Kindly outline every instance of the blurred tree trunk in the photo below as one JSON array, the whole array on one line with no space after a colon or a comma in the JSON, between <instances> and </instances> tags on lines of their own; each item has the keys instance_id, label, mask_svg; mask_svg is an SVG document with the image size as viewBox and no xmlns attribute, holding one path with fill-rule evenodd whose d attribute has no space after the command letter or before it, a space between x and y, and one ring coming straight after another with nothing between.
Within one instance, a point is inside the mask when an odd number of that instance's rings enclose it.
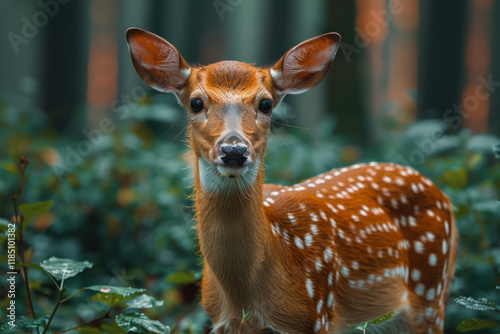
<instances>
[{"instance_id":1,"label":"blurred tree trunk","mask_svg":"<svg viewBox=\"0 0 500 334\"><path fill-rule=\"evenodd\" d=\"M327 32L325 30L327 26L326 4L325 0L313 0L309 1L297 0L289 1L289 6L291 6L291 14L292 20L289 27L289 33L293 40L291 44L283 52L283 53L289 48L305 40ZM287 98L293 109L293 114L297 116L297 124L312 130L322 121L326 111L330 109L327 100L329 93L329 89L326 82L322 82L315 88L298 97L290 96Z\"/></svg>"},{"instance_id":2,"label":"blurred tree trunk","mask_svg":"<svg viewBox=\"0 0 500 334\"><path fill-rule=\"evenodd\" d=\"M417 115L418 119L435 118L442 119L445 111L460 103L462 95L464 74L463 67L467 9L468 4L467 0L444 0L440 1L430 0L420 0L420 7L419 49L418 74L418 100Z\"/></svg>"},{"instance_id":3,"label":"blurred tree trunk","mask_svg":"<svg viewBox=\"0 0 500 334\"><path fill-rule=\"evenodd\" d=\"M491 45L492 49L491 60L492 58L491 69L492 80L496 83L500 82L500 11L500 1L494 1L494 8L492 22L492 38ZM494 90L491 95L490 100L491 101L488 119L489 127L490 132L500 135L500 85L496 84L493 88Z\"/></svg>"},{"instance_id":4,"label":"blurred tree trunk","mask_svg":"<svg viewBox=\"0 0 500 334\"><path fill-rule=\"evenodd\" d=\"M357 33L354 27L356 27L356 2L349 0L342 0L338 2L328 1L325 8L329 31L335 31L341 34L342 38L342 43L332 67L332 71L326 78L328 84L327 87L326 104L328 112L334 114L338 121L338 125L334 132L348 136L356 143L366 143L369 133L367 125L366 112L367 106L363 87L367 70L363 58L360 54L363 51L357 47L355 41ZM351 27L348 29L341 29L344 27ZM344 78L344 80L339 80L339 78Z\"/></svg>"},{"instance_id":5,"label":"blurred tree trunk","mask_svg":"<svg viewBox=\"0 0 500 334\"><path fill-rule=\"evenodd\" d=\"M47 31L43 50L44 66L41 83L42 95L42 108L50 115L51 123L59 130L63 130L74 121L77 110L85 105L86 99L88 51L88 29L89 3L85 1L71 1L64 5L60 5L57 13L48 20L47 26L43 28Z\"/></svg>"}]
</instances>

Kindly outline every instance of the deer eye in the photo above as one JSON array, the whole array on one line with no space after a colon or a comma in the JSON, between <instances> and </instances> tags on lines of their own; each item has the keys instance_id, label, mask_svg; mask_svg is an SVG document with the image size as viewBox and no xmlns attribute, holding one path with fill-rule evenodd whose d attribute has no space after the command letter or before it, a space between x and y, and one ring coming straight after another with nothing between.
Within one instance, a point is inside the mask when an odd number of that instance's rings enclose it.
<instances>
[{"instance_id":1,"label":"deer eye","mask_svg":"<svg viewBox=\"0 0 500 334\"><path fill-rule=\"evenodd\" d=\"M198 98L195 98L191 100L190 104L190 108L192 112L196 113L201 111L202 109L203 111L203 104L202 100Z\"/></svg>"},{"instance_id":2,"label":"deer eye","mask_svg":"<svg viewBox=\"0 0 500 334\"><path fill-rule=\"evenodd\" d=\"M259 104L259 110L264 113L269 114L272 110L273 104L271 99L263 99Z\"/></svg>"}]
</instances>

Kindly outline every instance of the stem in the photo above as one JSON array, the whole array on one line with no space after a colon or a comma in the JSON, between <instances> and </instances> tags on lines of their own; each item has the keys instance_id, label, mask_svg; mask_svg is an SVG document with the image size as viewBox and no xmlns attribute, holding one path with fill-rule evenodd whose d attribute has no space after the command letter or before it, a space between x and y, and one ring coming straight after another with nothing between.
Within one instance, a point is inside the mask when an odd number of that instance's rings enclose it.
<instances>
[{"instance_id":1,"label":"stem","mask_svg":"<svg viewBox=\"0 0 500 334\"><path fill-rule=\"evenodd\" d=\"M64 289L60 289L57 301L52 312L44 329L43 334L45 334L46 333L53 318L61 302L61 299L64 292Z\"/></svg>"},{"instance_id":2,"label":"stem","mask_svg":"<svg viewBox=\"0 0 500 334\"><path fill-rule=\"evenodd\" d=\"M107 318L109 318L109 315L112 309L112 306L105 314L97 318L90 321L76 326L62 331L58 333L63 333L67 332L86 326L96 323Z\"/></svg>"},{"instance_id":3,"label":"stem","mask_svg":"<svg viewBox=\"0 0 500 334\"><path fill-rule=\"evenodd\" d=\"M79 290L70 296L60 301L60 303L63 303L77 295L82 292L86 290L86 288L83 288Z\"/></svg>"},{"instance_id":4,"label":"stem","mask_svg":"<svg viewBox=\"0 0 500 334\"><path fill-rule=\"evenodd\" d=\"M25 263L25 242L23 230L24 215L19 216L18 214L16 202L16 197L14 194L13 200L16 222L19 228L19 252L20 262ZM27 310L28 316L35 320L36 316L34 310L30 289L29 282L29 272L25 267L21 267L21 275L23 279L25 287L27 299ZM20 200L19 205L23 205L24 192L24 188L25 172L30 160L21 155L20 162L20 191L19 196ZM38 328L37 331L38 334Z\"/></svg>"}]
</instances>

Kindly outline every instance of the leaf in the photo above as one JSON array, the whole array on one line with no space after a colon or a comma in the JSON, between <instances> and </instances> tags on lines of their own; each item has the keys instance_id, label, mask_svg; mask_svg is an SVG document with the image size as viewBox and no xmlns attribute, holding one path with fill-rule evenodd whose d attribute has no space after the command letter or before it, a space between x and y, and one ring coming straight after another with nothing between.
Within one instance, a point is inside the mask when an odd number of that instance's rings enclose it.
<instances>
[{"instance_id":1,"label":"leaf","mask_svg":"<svg viewBox=\"0 0 500 334\"><path fill-rule=\"evenodd\" d=\"M13 163L9 161L2 161L4 162L0 162L0 167L6 171L7 171L13 174L18 174L19 171L17 166Z\"/></svg>"},{"instance_id":2,"label":"leaf","mask_svg":"<svg viewBox=\"0 0 500 334\"><path fill-rule=\"evenodd\" d=\"M499 326L499 324L493 321L486 320L472 319L467 319L463 321L457 326L457 330L461 331L462 332L473 330L482 329L493 328Z\"/></svg>"},{"instance_id":3,"label":"leaf","mask_svg":"<svg viewBox=\"0 0 500 334\"><path fill-rule=\"evenodd\" d=\"M186 284L194 283L198 281L201 277L201 273L183 272L177 272L167 276L167 281L171 283Z\"/></svg>"},{"instance_id":4,"label":"leaf","mask_svg":"<svg viewBox=\"0 0 500 334\"><path fill-rule=\"evenodd\" d=\"M60 280L76 276L78 274L84 270L88 268L92 268L93 264L87 261L77 261L69 259L52 257L48 260L45 260L40 263L40 266L48 272L55 278Z\"/></svg>"},{"instance_id":5,"label":"leaf","mask_svg":"<svg viewBox=\"0 0 500 334\"><path fill-rule=\"evenodd\" d=\"M140 309L157 307L159 306L163 306L164 302L163 300L158 300L151 296L144 294L134 297L127 301L127 306L130 308L136 308Z\"/></svg>"},{"instance_id":6,"label":"leaf","mask_svg":"<svg viewBox=\"0 0 500 334\"><path fill-rule=\"evenodd\" d=\"M46 202L41 202L25 204L19 206L19 209L24 216L29 217L35 216L38 215L45 213L49 211L53 204L53 201L44 201Z\"/></svg>"},{"instance_id":7,"label":"leaf","mask_svg":"<svg viewBox=\"0 0 500 334\"><path fill-rule=\"evenodd\" d=\"M146 315L142 313L129 313L116 316L115 320L118 325L127 331L132 331L138 333L159 333L170 334L170 327L164 325L160 322L156 320L152 320Z\"/></svg>"},{"instance_id":8,"label":"leaf","mask_svg":"<svg viewBox=\"0 0 500 334\"><path fill-rule=\"evenodd\" d=\"M492 310L500 310L500 307L498 307L497 303L490 301L485 298L475 299L471 297L470 297L461 296L457 298L456 297L455 302L464 306L470 309L481 311Z\"/></svg>"},{"instance_id":9,"label":"leaf","mask_svg":"<svg viewBox=\"0 0 500 334\"><path fill-rule=\"evenodd\" d=\"M497 144L492 147L492 149L494 154L497 159L500 159L500 144Z\"/></svg>"},{"instance_id":10,"label":"leaf","mask_svg":"<svg viewBox=\"0 0 500 334\"><path fill-rule=\"evenodd\" d=\"M97 291L101 293L114 293L120 295L124 297L127 297L137 293L144 292L147 290L145 289L140 288L122 287L103 285L93 285L95 286L90 286L85 288L86 290L90 290Z\"/></svg>"},{"instance_id":11,"label":"leaf","mask_svg":"<svg viewBox=\"0 0 500 334\"><path fill-rule=\"evenodd\" d=\"M454 170L448 170L444 171L443 176L444 179L446 183L450 186L455 189L461 190L465 188L467 186L468 180L468 174L466 169L462 167L461 167Z\"/></svg>"},{"instance_id":12,"label":"leaf","mask_svg":"<svg viewBox=\"0 0 500 334\"><path fill-rule=\"evenodd\" d=\"M473 151L492 154L491 148L500 145L500 138L494 135L490 134L475 134L468 138L465 144L465 148L470 151Z\"/></svg>"},{"instance_id":13,"label":"leaf","mask_svg":"<svg viewBox=\"0 0 500 334\"><path fill-rule=\"evenodd\" d=\"M376 325L389 320L390 319L391 319L394 314L394 312L392 311L380 317L370 321L362 323L352 325L348 325L351 327L355 329L364 331L365 330L369 327L373 325Z\"/></svg>"},{"instance_id":14,"label":"leaf","mask_svg":"<svg viewBox=\"0 0 500 334\"><path fill-rule=\"evenodd\" d=\"M49 315L45 315L36 319L30 319L25 316L21 316L17 321L16 319L16 327L29 328L37 328L41 326L45 326L46 325L49 318Z\"/></svg>"},{"instance_id":15,"label":"leaf","mask_svg":"<svg viewBox=\"0 0 500 334\"><path fill-rule=\"evenodd\" d=\"M120 306L120 305L124 306L124 302L129 298L122 295L114 293L99 293L91 297L91 299L97 302L102 302L107 304L111 306Z\"/></svg>"}]
</instances>

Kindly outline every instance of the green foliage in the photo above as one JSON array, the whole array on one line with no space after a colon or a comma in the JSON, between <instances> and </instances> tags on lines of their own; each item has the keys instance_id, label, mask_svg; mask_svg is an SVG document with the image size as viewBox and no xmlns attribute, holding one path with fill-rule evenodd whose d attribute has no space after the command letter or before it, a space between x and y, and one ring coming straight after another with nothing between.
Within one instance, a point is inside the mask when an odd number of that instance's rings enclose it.
<instances>
[{"instance_id":1,"label":"green foliage","mask_svg":"<svg viewBox=\"0 0 500 334\"><path fill-rule=\"evenodd\" d=\"M367 329L373 325L377 325L382 323L391 319L394 314L394 312L392 311L380 317L370 321L362 323L350 325L349 326L357 330L363 331L363 333L365 333Z\"/></svg>"},{"instance_id":2,"label":"green foliage","mask_svg":"<svg viewBox=\"0 0 500 334\"><path fill-rule=\"evenodd\" d=\"M124 329L128 332L143 333L151 333L170 334L170 328L162 324L158 321L152 320L142 313L128 313L126 314L122 314L116 317L116 322L120 327Z\"/></svg>"},{"instance_id":3,"label":"green foliage","mask_svg":"<svg viewBox=\"0 0 500 334\"><path fill-rule=\"evenodd\" d=\"M500 325L500 324L496 323L497 322L487 320L471 319L467 319L463 321L457 326L457 331L458 329L461 333L462 332L473 330L486 329L494 328Z\"/></svg>"},{"instance_id":4,"label":"green foliage","mask_svg":"<svg viewBox=\"0 0 500 334\"><path fill-rule=\"evenodd\" d=\"M54 316L51 327L62 330L88 322L107 313L111 304L116 312L141 309L151 318L176 327L179 333L199 333L210 320L199 306L198 282L201 278L201 262L197 251L191 198L192 181L183 130L187 123L183 113L161 96L147 97L147 102L129 106L129 118L111 118L116 129L110 133L102 133L92 142L81 130L96 130L95 126L83 124L82 117L74 117L75 122L66 129L51 129L48 114L35 110L25 110L5 103L0 106L0 140L8 150L0 150L0 211L3 218L13 217L11 196L19 190L19 158L22 153L30 158L25 184L25 202L32 203L53 199L52 208L47 205L21 212L25 215L27 264L17 264L30 269L31 284L38 317L49 315L57 297L44 268L35 264L51 257L76 259L93 264L92 270L82 270L69 281L64 301ZM500 300L500 290L494 290L494 283L500 281L500 210L498 203L500 188L499 144L496 137L474 135L465 129L448 135L444 122L426 121L413 124L404 131L389 124L382 140L372 147L358 147L355 141L333 135L336 124L335 119L329 116L316 128L307 130L285 125L293 117L284 104L272 115L275 120L265 163L267 183L292 184L327 170L359 162L387 161L409 165L433 180L452 199L460 235L461 246L456 276L450 290L451 296L488 296L489 300ZM450 302L447 307L447 331L468 318L478 318L477 311ZM115 323L113 312L101 322L97 330L104 333L126 332ZM149 296L139 292L125 296L111 287L147 287ZM0 244L5 245L8 219L0 220ZM24 296L16 299L18 310L26 310L26 302ZM80 143L87 143L91 149L85 154L77 154ZM489 310L490 321L499 322L496 311ZM86 325L79 330L91 332L96 329Z\"/></svg>"},{"instance_id":5,"label":"green foliage","mask_svg":"<svg viewBox=\"0 0 500 334\"><path fill-rule=\"evenodd\" d=\"M70 259L66 259L51 257L50 259L42 261L40 265L43 269L58 280L62 280L73 277L80 273L84 270L88 268L92 268L93 264L87 261L75 261Z\"/></svg>"}]
</instances>

